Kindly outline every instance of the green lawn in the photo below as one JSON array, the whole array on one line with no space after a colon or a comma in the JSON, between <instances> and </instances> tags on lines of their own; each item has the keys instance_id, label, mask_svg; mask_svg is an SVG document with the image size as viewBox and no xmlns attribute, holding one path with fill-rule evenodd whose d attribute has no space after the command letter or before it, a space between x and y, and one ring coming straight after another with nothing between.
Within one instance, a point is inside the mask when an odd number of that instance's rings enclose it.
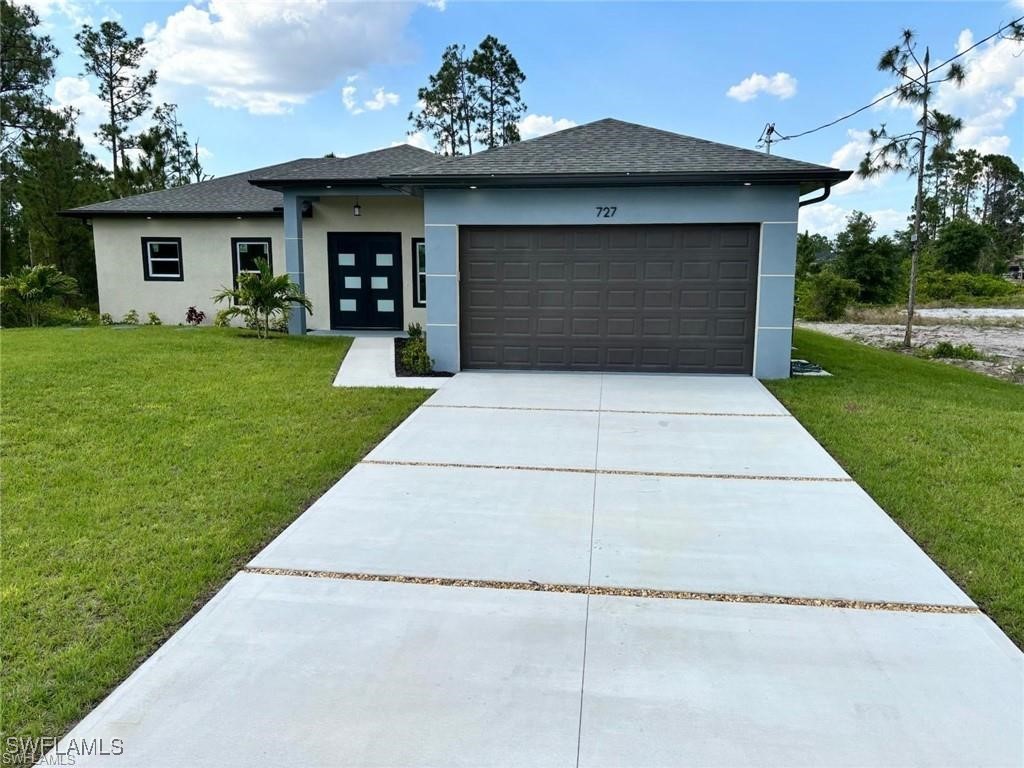
<instances>
[{"instance_id":1,"label":"green lawn","mask_svg":"<svg viewBox=\"0 0 1024 768\"><path fill-rule=\"evenodd\" d=\"M58 736L127 675L259 549L401 421L430 393L423 390L336 390L330 384L350 340L336 337L276 338L265 342L234 330L142 327L127 329L17 329L0 332L2 400L2 654L2 732L9 736Z\"/></svg>"},{"instance_id":2,"label":"green lawn","mask_svg":"<svg viewBox=\"0 0 1024 768\"><path fill-rule=\"evenodd\" d=\"M1024 646L1024 388L937 362L921 360L799 329L794 338L798 356L822 364L835 378L801 378L769 383L769 387L841 464L1018 645Z\"/></svg>"}]
</instances>

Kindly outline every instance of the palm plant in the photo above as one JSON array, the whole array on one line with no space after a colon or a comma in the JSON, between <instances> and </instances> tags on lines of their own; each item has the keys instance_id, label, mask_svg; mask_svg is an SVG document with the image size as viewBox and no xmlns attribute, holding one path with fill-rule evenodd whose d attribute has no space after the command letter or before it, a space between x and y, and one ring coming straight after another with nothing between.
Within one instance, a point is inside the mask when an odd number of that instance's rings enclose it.
<instances>
[{"instance_id":1,"label":"palm plant","mask_svg":"<svg viewBox=\"0 0 1024 768\"><path fill-rule=\"evenodd\" d=\"M31 326L37 326L45 308L56 300L79 294L77 281L51 265L24 266L18 271L0 279L0 295L5 302L13 302L24 310L29 319Z\"/></svg>"},{"instance_id":2,"label":"palm plant","mask_svg":"<svg viewBox=\"0 0 1024 768\"><path fill-rule=\"evenodd\" d=\"M255 327L260 338L269 338L272 321L279 317L286 317L294 305L302 306L309 314L313 313L312 304L297 284L286 275L274 275L267 260L261 258L257 263L258 271L238 274L236 289L224 288L212 297L214 302L230 301L230 306L222 312L225 317L243 317L250 326Z\"/></svg>"}]
</instances>

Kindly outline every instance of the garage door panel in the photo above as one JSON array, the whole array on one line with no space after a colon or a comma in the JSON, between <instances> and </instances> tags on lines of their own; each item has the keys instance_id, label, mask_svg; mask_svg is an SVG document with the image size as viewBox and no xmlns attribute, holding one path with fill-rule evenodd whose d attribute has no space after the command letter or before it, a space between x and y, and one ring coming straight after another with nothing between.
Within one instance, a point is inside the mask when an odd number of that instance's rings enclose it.
<instances>
[{"instance_id":1,"label":"garage door panel","mask_svg":"<svg viewBox=\"0 0 1024 768\"><path fill-rule=\"evenodd\" d=\"M492 367L638 371L750 373L752 369L758 242L756 225L635 226L466 228L460 240L462 367Z\"/></svg>"}]
</instances>

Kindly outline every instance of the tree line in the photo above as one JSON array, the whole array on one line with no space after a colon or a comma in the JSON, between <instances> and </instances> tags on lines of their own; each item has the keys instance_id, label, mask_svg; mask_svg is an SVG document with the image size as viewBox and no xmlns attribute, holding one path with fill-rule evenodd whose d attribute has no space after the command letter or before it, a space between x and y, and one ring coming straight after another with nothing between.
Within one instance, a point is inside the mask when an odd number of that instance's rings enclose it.
<instances>
[{"instance_id":1,"label":"tree line","mask_svg":"<svg viewBox=\"0 0 1024 768\"><path fill-rule=\"evenodd\" d=\"M152 95L158 73L141 69L146 50L142 37L131 37L117 21L106 21L95 27L85 24L75 36L84 74L95 78L107 118L96 133L99 144L111 154L110 170L85 148L76 131L80 114L72 108L57 108L46 91L55 77L55 62L60 53L50 37L41 31L39 17L30 6L0 0L0 251L5 275L31 265L52 265L75 281L83 303L96 302L95 260L91 232L79 222L58 216L59 211L98 201L177 186L208 178L195 145L180 121L176 104L152 105ZM149 124L133 133L140 119Z\"/></svg>"}]
</instances>

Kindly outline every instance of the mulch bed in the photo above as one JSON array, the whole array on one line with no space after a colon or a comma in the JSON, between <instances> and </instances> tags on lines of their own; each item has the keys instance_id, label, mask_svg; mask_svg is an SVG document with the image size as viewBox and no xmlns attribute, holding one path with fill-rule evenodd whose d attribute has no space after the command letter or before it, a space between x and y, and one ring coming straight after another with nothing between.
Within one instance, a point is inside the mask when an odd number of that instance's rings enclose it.
<instances>
[{"instance_id":1,"label":"mulch bed","mask_svg":"<svg viewBox=\"0 0 1024 768\"><path fill-rule=\"evenodd\" d=\"M401 352L404 347L410 340L407 338L395 338L394 342L395 356L395 369L397 377L450 377L455 375L449 372L444 372L434 371L425 374L414 372L405 367L402 362Z\"/></svg>"}]
</instances>

